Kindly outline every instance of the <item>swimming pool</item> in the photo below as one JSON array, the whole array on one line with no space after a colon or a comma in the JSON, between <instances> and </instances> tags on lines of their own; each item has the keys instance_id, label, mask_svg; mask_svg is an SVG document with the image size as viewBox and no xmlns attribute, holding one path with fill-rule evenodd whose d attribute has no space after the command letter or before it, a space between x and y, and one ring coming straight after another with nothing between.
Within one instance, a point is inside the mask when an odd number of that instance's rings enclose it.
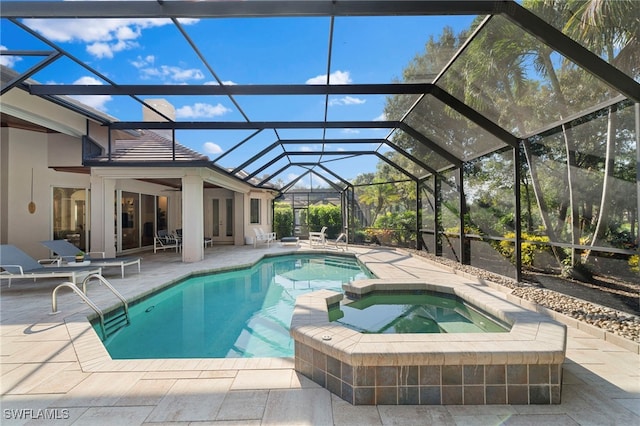
<instances>
[{"instance_id":1,"label":"swimming pool","mask_svg":"<svg viewBox=\"0 0 640 426\"><path fill-rule=\"evenodd\" d=\"M131 323L102 342L113 359L204 358L292 357L294 353L293 342L289 334L289 327L296 299L299 295L321 289L341 290L341 284L374 276L353 258L346 256L314 255L287 255L266 258L249 268L189 278L158 293L131 303L130 310ZM100 334L98 325L94 323L94 329Z\"/></svg>"}]
</instances>

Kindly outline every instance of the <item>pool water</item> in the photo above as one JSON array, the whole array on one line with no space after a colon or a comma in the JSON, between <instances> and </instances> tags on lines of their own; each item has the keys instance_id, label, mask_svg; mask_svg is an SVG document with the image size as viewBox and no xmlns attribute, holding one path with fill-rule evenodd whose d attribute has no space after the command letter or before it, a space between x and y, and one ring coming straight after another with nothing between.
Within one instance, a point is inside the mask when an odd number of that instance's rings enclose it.
<instances>
[{"instance_id":1,"label":"pool water","mask_svg":"<svg viewBox=\"0 0 640 426\"><path fill-rule=\"evenodd\" d=\"M293 342L288 333L296 297L302 294L321 289L342 290L342 284L355 280L374 277L353 258L344 256L310 255L287 255L267 258L249 268L190 278L129 306L131 323L106 339L103 343L113 359L288 357L294 354ZM94 329L100 334L98 325L94 323Z\"/></svg>"},{"instance_id":2,"label":"pool water","mask_svg":"<svg viewBox=\"0 0 640 426\"><path fill-rule=\"evenodd\" d=\"M509 327L492 318L488 315L469 305L455 295L435 292L416 294L377 294L367 295L360 299L346 304L332 306L329 310L329 318L347 327L363 333L466 333L509 332Z\"/></svg>"}]
</instances>

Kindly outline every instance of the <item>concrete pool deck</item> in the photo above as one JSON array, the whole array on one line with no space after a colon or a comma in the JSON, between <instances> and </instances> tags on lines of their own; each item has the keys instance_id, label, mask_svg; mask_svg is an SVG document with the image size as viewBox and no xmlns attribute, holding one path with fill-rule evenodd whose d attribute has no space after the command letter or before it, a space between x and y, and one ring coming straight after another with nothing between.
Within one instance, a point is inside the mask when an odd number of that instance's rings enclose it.
<instances>
[{"instance_id":1,"label":"concrete pool deck","mask_svg":"<svg viewBox=\"0 0 640 426\"><path fill-rule=\"evenodd\" d=\"M18 280L9 288L3 282L0 300L0 348L2 424L123 424L187 424L191 423L259 425L308 424L316 425L449 424L640 424L640 355L569 325L561 404L555 405L417 406L352 406L294 371L292 359L171 360L111 361L83 326L92 311L70 292L61 290L58 297L59 314L51 316L51 293L59 280ZM128 300L195 270L205 270L253 263L263 255L304 250L308 247L304 242L299 248L277 244L269 248L216 246L205 249L205 261L185 265L175 253L143 253L142 274L127 271L124 279L107 271L107 278ZM410 279L427 276L433 283L457 281L480 285L471 278L453 274L421 258L393 250L350 246L348 251L367 257L367 265L379 276ZM92 284L88 295L101 307L113 306L117 301L106 288Z\"/></svg>"}]
</instances>

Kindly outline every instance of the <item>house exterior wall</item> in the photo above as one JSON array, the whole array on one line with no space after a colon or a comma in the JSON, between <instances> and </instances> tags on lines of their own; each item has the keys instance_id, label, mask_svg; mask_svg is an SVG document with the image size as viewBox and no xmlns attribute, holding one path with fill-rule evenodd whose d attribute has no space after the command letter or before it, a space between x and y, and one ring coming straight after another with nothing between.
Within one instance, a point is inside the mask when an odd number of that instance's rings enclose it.
<instances>
[{"instance_id":1,"label":"house exterior wall","mask_svg":"<svg viewBox=\"0 0 640 426\"><path fill-rule=\"evenodd\" d=\"M58 135L6 127L3 131L2 154L2 166L3 184L2 199L7 201L2 208L3 215L2 224L3 243L12 244L22 249L35 258L46 258L50 253L38 242L52 237L52 188L59 187L89 188L89 176L81 174L57 172L48 166L61 164L50 164L51 153L50 144L55 144L58 151L58 143L62 141L58 154L53 155L54 160L59 155L69 155L73 150L72 146L75 141L76 151L80 146L76 139ZM32 215L27 210L31 197L31 176L33 168L33 201L37 207ZM69 163L65 165L79 165Z\"/></svg>"},{"instance_id":2,"label":"house exterior wall","mask_svg":"<svg viewBox=\"0 0 640 426\"><path fill-rule=\"evenodd\" d=\"M9 150L9 137L10 129L3 126L0 130L0 244L7 244L9 202L8 204L9 170L9 158L8 154Z\"/></svg>"},{"instance_id":3,"label":"house exterior wall","mask_svg":"<svg viewBox=\"0 0 640 426\"><path fill-rule=\"evenodd\" d=\"M80 138L72 137L64 134L56 133L48 134L48 147L52 148L47 150L48 160L48 165L53 167L72 166L78 167L82 165L82 143Z\"/></svg>"},{"instance_id":4,"label":"house exterior wall","mask_svg":"<svg viewBox=\"0 0 640 426\"><path fill-rule=\"evenodd\" d=\"M79 137L86 133L87 122L86 118L63 107L52 103L36 96L32 96L23 90L13 89L2 95L2 106L3 112L22 119L56 131L62 133Z\"/></svg>"},{"instance_id":5,"label":"house exterior wall","mask_svg":"<svg viewBox=\"0 0 640 426\"><path fill-rule=\"evenodd\" d=\"M53 188L57 187L90 189L98 181L85 174L54 171L51 167L74 166L81 166L81 139L58 133L46 133L6 127L0 130L0 243L16 245L34 258L44 258L49 256L49 251L38 242L53 238L52 212ZM113 235L113 202L106 207L103 203L98 211L94 211L90 194L87 204L88 210L87 224L91 225L92 243L91 250L102 251L106 250L115 253L112 241L104 242L104 235ZM152 195L167 196L169 200L169 227L174 230L181 219L173 212L181 210L181 201L179 193L165 192L163 186L130 179L115 179L113 185L114 191L119 190ZM33 167L33 201L37 207L32 215L27 210L31 197L31 171ZM94 236L103 235L96 245ZM94 188L96 195L101 192Z\"/></svg>"},{"instance_id":6,"label":"house exterior wall","mask_svg":"<svg viewBox=\"0 0 640 426\"><path fill-rule=\"evenodd\" d=\"M254 190L244 195L244 205L245 205L243 222L247 225L245 229L246 242L252 242L255 237L255 230L260 228L265 232L271 232L273 227L272 208L272 201L273 197L268 191L256 191ZM260 199L260 219L258 224L251 223L251 199Z\"/></svg>"},{"instance_id":7,"label":"house exterior wall","mask_svg":"<svg viewBox=\"0 0 640 426\"><path fill-rule=\"evenodd\" d=\"M181 191L172 191L162 185L144 182L137 179L183 178L190 176L194 179L220 186L226 197L234 201L234 236L228 243L238 245L245 244L246 238L255 236L253 229L258 226L269 232L272 228L270 206L273 195L270 191L254 190L249 185L214 168L174 167L93 167L90 174L56 171L54 167L82 167L82 136L86 134L104 148L108 146L109 136L108 129L80 114L17 89L13 89L2 96L3 112L51 130L46 132L9 127L0 128L0 243L16 245L35 258L46 258L50 252L38 242L53 238L53 188L83 188L89 191L86 203L86 222L90 230L88 249L95 251L105 251L108 256L116 255L114 224L114 205L118 205L120 191L168 197L167 223L169 231L186 227L182 224L195 218L203 223L205 236L211 233L211 214L205 211L215 193L210 194L193 186L190 200L195 200L201 193L203 198L188 205L198 205L200 210L190 218L182 215L190 215L191 207L185 209ZM250 226L250 198L261 198L260 223ZM27 211L31 197L32 169L33 173L33 199L37 209L32 215ZM199 258L199 251L191 248L190 257L184 261L193 261ZM191 227L193 236L203 234L203 228L198 229Z\"/></svg>"}]
</instances>

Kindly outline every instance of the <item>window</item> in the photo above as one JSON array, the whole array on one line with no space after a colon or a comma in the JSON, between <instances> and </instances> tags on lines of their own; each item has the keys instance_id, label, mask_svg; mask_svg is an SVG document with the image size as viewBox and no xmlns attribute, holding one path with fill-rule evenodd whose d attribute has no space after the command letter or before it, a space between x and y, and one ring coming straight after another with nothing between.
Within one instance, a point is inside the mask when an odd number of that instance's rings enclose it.
<instances>
[{"instance_id":1,"label":"window","mask_svg":"<svg viewBox=\"0 0 640 426\"><path fill-rule=\"evenodd\" d=\"M255 224L259 224L260 222L260 201L262 200L253 198L250 201L250 223Z\"/></svg>"}]
</instances>

